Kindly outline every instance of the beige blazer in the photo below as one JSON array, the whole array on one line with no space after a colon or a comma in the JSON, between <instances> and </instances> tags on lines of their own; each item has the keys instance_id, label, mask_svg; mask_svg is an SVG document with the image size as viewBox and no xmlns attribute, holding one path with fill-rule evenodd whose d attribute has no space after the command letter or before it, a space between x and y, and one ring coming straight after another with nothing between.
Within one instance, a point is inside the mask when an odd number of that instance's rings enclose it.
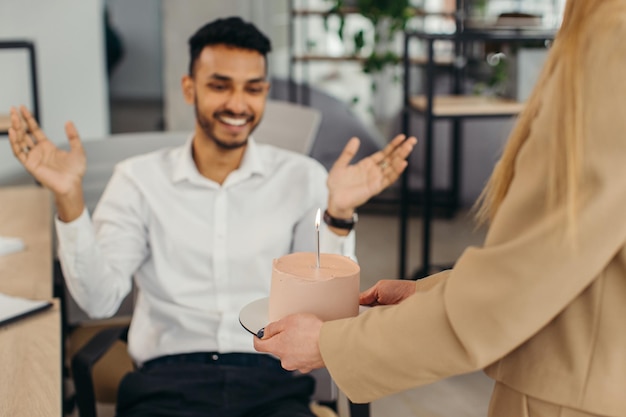
<instances>
[{"instance_id":1,"label":"beige blazer","mask_svg":"<svg viewBox=\"0 0 626 417\"><path fill-rule=\"evenodd\" d=\"M626 0L618 9L593 18L583 38L585 122L587 127L577 227L578 244L574 252L565 242L563 233L566 213L561 209L548 212L546 208L547 142L553 131L553 122L560 114L552 100L561 87L554 75L543 93L543 99L529 136L516 161L516 174L508 194L491 226L483 247L467 249L451 271L443 272L445 279L428 291L418 293L396 306L376 307L356 318L324 323L319 344L325 362L337 385L355 402L368 402L389 394L458 374L483 369L494 379L527 395L580 410L610 416L626 416Z\"/></svg>"}]
</instances>

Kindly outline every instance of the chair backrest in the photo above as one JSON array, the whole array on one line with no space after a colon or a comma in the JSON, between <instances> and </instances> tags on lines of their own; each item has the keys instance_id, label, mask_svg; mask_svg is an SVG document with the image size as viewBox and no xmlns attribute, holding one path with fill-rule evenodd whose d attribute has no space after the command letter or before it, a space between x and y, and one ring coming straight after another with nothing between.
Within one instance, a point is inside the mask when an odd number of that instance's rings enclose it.
<instances>
[{"instance_id":1,"label":"chair backrest","mask_svg":"<svg viewBox=\"0 0 626 417\"><path fill-rule=\"evenodd\" d=\"M316 109L285 101L273 100L268 100L263 118L261 122L253 134L254 139L261 143L266 143L304 154L309 155L312 149L321 121L321 112Z\"/></svg>"},{"instance_id":2,"label":"chair backrest","mask_svg":"<svg viewBox=\"0 0 626 417\"><path fill-rule=\"evenodd\" d=\"M190 132L143 132L141 133L116 134L103 139L87 141L83 143L88 159L88 164L83 183L86 203L89 210L93 211L102 193L112 174L114 166L119 162L130 157L166 147L177 146L183 143L189 136ZM263 118L253 135L257 142L270 144L304 154L309 154L316 136L321 120L321 113L316 109L278 100L268 100Z\"/></svg>"},{"instance_id":3,"label":"chair backrest","mask_svg":"<svg viewBox=\"0 0 626 417\"><path fill-rule=\"evenodd\" d=\"M105 138L82 142L87 156L87 168L83 181L84 194L87 207L92 212L100 198L112 174L116 164L128 158L163 148L178 146L184 143L189 136L190 132L143 132L139 133L115 134Z\"/></svg>"}]
</instances>

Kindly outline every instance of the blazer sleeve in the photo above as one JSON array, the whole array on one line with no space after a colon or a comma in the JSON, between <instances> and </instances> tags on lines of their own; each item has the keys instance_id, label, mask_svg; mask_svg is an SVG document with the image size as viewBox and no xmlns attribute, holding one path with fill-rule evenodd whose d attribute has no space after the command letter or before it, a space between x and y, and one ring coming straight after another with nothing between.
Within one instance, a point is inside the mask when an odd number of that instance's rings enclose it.
<instances>
[{"instance_id":1,"label":"blazer sleeve","mask_svg":"<svg viewBox=\"0 0 626 417\"><path fill-rule=\"evenodd\" d=\"M329 371L341 390L354 402L368 402L389 394L451 376L483 368L501 358L533 336L561 312L600 275L607 265L624 247L626 236L626 85L624 78L626 70L626 29L622 19L614 19L585 40L582 59L585 136L574 245L565 231L567 215L564 206L547 210L546 169L550 163L546 149L559 110L551 102L561 87L555 79L543 94L541 108L532 126L531 133L516 162L516 173L508 194L490 228L484 247L466 249L446 280L428 291L415 294L398 305L374 308L359 317L324 323L320 338L320 350Z\"/></svg>"}]
</instances>

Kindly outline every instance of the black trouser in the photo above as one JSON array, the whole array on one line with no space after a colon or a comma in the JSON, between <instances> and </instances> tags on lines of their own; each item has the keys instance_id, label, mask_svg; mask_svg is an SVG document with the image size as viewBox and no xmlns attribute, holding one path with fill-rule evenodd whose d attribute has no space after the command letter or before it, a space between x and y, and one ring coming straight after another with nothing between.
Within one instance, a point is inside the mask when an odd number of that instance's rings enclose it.
<instances>
[{"instance_id":1,"label":"black trouser","mask_svg":"<svg viewBox=\"0 0 626 417\"><path fill-rule=\"evenodd\" d=\"M310 397L314 390L315 381L311 376L296 375L283 369L279 361L266 355L241 353L220 354L214 353L192 353L161 357L147 362L139 369L126 375L120 384L117 403L117 417L173 416L185 417L314 417L309 408Z\"/></svg>"}]
</instances>

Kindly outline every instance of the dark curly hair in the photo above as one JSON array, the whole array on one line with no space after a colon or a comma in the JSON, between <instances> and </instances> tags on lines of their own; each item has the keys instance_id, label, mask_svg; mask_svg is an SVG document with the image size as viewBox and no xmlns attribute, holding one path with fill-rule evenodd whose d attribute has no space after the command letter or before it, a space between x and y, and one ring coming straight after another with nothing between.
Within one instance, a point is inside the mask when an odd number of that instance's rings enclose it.
<instances>
[{"instance_id":1,"label":"dark curly hair","mask_svg":"<svg viewBox=\"0 0 626 417\"><path fill-rule=\"evenodd\" d=\"M238 17L230 17L226 18L221 18L208 23L199 29L188 40L190 56L188 72L193 77L195 64L201 52L206 46L219 44L256 51L263 55L267 63L267 55L271 50L271 43L269 39L252 24L244 21Z\"/></svg>"}]
</instances>

